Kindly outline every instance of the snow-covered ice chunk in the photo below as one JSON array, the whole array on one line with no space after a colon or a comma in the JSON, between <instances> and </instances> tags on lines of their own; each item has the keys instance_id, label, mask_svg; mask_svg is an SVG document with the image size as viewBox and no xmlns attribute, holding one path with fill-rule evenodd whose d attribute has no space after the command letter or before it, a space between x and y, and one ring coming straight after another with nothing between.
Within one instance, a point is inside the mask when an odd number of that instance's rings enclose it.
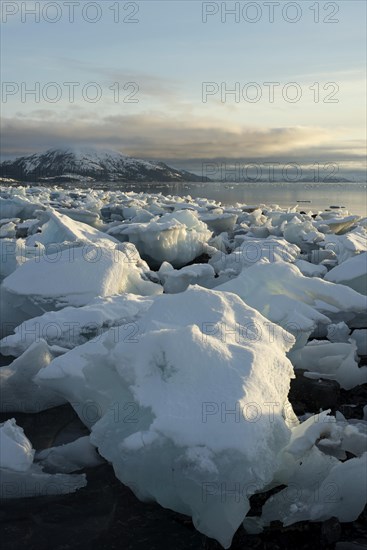
<instances>
[{"instance_id":1,"label":"snow-covered ice chunk","mask_svg":"<svg viewBox=\"0 0 367 550\"><path fill-rule=\"evenodd\" d=\"M340 435L342 430L337 426L336 418L330 415L330 409L318 414L312 415L306 420L293 428L290 441L283 451L283 453L288 453L297 459L301 458L307 453L312 450L315 445L326 439L329 441L333 440L340 442Z\"/></svg>"},{"instance_id":2,"label":"snow-covered ice chunk","mask_svg":"<svg viewBox=\"0 0 367 550\"><path fill-rule=\"evenodd\" d=\"M224 232L211 238L208 243L207 248L207 249L211 249L211 248L215 249L224 253L226 253L231 249L231 245L229 237L227 232ZM211 255L216 252L213 249Z\"/></svg>"},{"instance_id":3,"label":"snow-covered ice chunk","mask_svg":"<svg viewBox=\"0 0 367 550\"><path fill-rule=\"evenodd\" d=\"M200 215L200 219L205 222L208 227L215 235L219 235L220 233L233 231L235 225L237 220L237 215L233 213L220 212L212 211L213 212L202 214Z\"/></svg>"},{"instance_id":4,"label":"snow-covered ice chunk","mask_svg":"<svg viewBox=\"0 0 367 550\"><path fill-rule=\"evenodd\" d=\"M17 357L23 353L33 343L43 339L51 346L59 346L67 349L71 349L91 339L99 336L111 327L121 326L121 335L125 327L126 335L128 334L138 316L149 308L153 302L154 298L125 293L121 295L94 299L88 305L80 307L67 307L58 311L47 312L42 315L28 320L15 328L14 333L7 336L0 341L0 349L2 354Z\"/></svg>"},{"instance_id":5,"label":"snow-covered ice chunk","mask_svg":"<svg viewBox=\"0 0 367 550\"><path fill-rule=\"evenodd\" d=\"M16 238L24 238L37 232L39 228L39 219L30 219L26 220L21 223L17 223L16 228Z\"/></svg>"},{"instance_id":6,"label":"snow-covered ice chunk","mask_svg":"<svg viewBox=\"0 0 367 550\"><path fill-rule=\"evenodd\" d=\"M93 244L82 246L77 246L60 250L54 255L43 254L38 258L32 259L23 264L3 281L1 301L9 323L20 324L25 320L40 315L46 311L50 311L68 306L82 306L89 303L98 296L104 297L126 292L142 295L155 295L163 292L162 287L148 280L147 276L149 269L146 263L142 261L135 247L130 243L120 244L114 249L102 247Z\"/></svg>"},{"instance_id":7,"label":"snow-covered ice chunk","mask_svg":"<svg viewBox=\"0 0 367 550\"><path fill-rule=\"evenodd\" d=\"M21 356L14 360L11 364L0 369L0 392L1 396L0 409L1 413L10 412L36 413L65 403L65 399L60 396L52 390L45 388L40 388L33 380L34 376L43 368L47 366L55 357L51 350L44 340L39 340L31 345Z\"/></svg>"},{"instance_id":8,"label":"snow-covered ice chunk","mask_svg":"<svg viewBox=\"0 0 367 550\"><path fill-rule=\"evenodd\" d=\"M80 475L73 475L59 474L52 475L44 472L40 466L33 463L34 456L35 452L30 442L25 435L23 429L17 426L14 419L10 419L4 423L0 424L0 499L8 499L52 495L60 495L73 492L86 485L86 479L84 474Z\"/></svg>"},{"instance_id":9,"label":"snow-covered ice chunk","mask_svg":"<svg viewBox=\"0 0 367 550\"><path fill-rule=\"evenodd\" d=\"M324 521L332 517L338 518L340 522L351 522L357 519L362 512L367 502L367 451L362 456L335 464L326 477L313 488L312 485L303 487L298 492L299 497L294 499L293 504L288 497L288 505L284 506L287 499L283 491L277 494L275 498L269 499L263 508L263 520L267 523L275 519L282 519L284 527L302 521ZM282 517L279 518L279 512L283 512ZM281 506L283 500L283 511Z\"/></svg>"},{"instance_id":10,"label":"snow-covered ice chunk","mask_svg":"<svg viewBox=\"0 0 367 550\"><path fill-rule=\"evenodd\" d=\"M209 262L214 268L218 275L226 271L230 271L237 276L245 268L250 267L265 259L271 262L289 262L293 263L298 257L300 250L296 245L289 243L284 238L269 237L265 239L258 239L246 236L238 235L235 240L239 244L232 253L228 254L219 251L213 255Z\"/></svg>"},{"instance_id":11,"label":"snow-covered ice chunk","mask_svg":"<svg viewBox=\"0 0 367 550\"><path fill-rule=\"evenodd\" d=\"M354 330L351 337L356 342L358 355L360 355L367 356L367 329L358 329Z\"/></svg>"},{"instance_id":12,"label":"snow-covered ice chunk","mask_svg":"<svg viewBox=\"0 0 367 550\"><path fill-rule=\"evenodd\" d=\"M15 471L23 472L29 469L33 462L35 452L33 449L31 444L24 434L23 430L17 427L14 419L12 419L0 424L0 467L14 470Z\"/></svg>"},{"instance_id":13,"label":"snow-covered ice chunk","mask_svg":"<svg viewBox=\"0 0 367 550\"><path fill-rule=\"evenodd\" d=\"M347 231L351 228L360 220L360 216L354 216L354 215L343 217L342 216L338 217L329 217L326 212L321 214L323 219L322 224L327 225L332 232L336 234L342 234Z\"/></svg>"},{"instance_id":14,"label":"snow-covered ice chunk","mask_svg":"<svg viewBox=\"0 0 367 550\"><path fill-rule=\"evenodd\" d=\"M239 296L249 305L255 308L271 321L279 324L289 332L297 336L297 347L303 347L308 338L318 325L330 324L330 318L342 311L344 315L348 312L352 318L366 311L367 299L351 289L340 285L334 285L318 278L311 278L303 276L297 267L287 262L278 262L270 263L264 260L243 271L239 276L215 288L219 290L234 292Z\"/></svg>"},{"instance_id":15,"label":"snow-covered ice chunk","mask_svg":"<svg viewBox=\"0 0 367 550\"><path fill-rule=\"evenodd\" d=\"M350 329L347 324L342 321L342 322L336 324L332 324L327 327L327 339L331 342L349 342L350 338Z\"/></svg>"},{"instance_id":16,"label":"snow-covered ice chunk","mask_svg":"<svg viewBox=\"0 0 367 550\"><path fill-rule=\"evenodd\" d=\"M52 447L36 453L35 460L47 473L71 473L84 468L97 466L105 462L98 454L95 446L91 444L89 436L84 436L72 442L63 445Z\"/></svg>"},{"instance_id":17,"label":"snow-covered ice chunk","mask_svg":"<svg viewBox=\"0 0 367 550\"><path fill-rule=\"evenodd\" d=\"M139 323L138 345L116 340L112 331L105 332L99 342L91 341L57 358L37 376L37 382L59 392L73 404L81 419L92 428L91 440L103 457L112 462L117 476L143 500L155 500L164 506L192 516L196 527L202 532L220 541L223 546L228 547L234 533L249 509L248 496L269 483L278 464L277 455L288 442L290 422L297 422L287 399L293 369L285 354L293 342L293 338L277 325L273 325L233 294L191 287L183 293L158 297ZM241 486L241 498L231 498L234 485ZM94 407L94 419L82 412L89 405Z\"/></svg>"},{"instance_id":18,"label":"snow-covered ice chunk","mask_svg":"<svg viewBox=\"0 0 367 550\"><path fill-rule=\"evenodd\" d=\"M363 227L359 227L343 235L326 235L322 244L325 249L333 251L337 256L339 264L359 254L367 251L367 235L366 231Z\"/></svg>"},{"instance_id":19,"label":"snow-covered ice chunk","mask_svg":"<svg viewBox=\"0 0 367 550\"><path fill-rule=\"evenodd\" d=\"M63 215L67 216L73 220L89 225L97 229L101 226L101 222L100 217L96 212L92 212L87 209L66 208L62 208L58 207L57 212Z\"/></svg>"},{"instance_id":20,"label":"snow-covered ice chunk","mask_svg":"<svg viewBox=\"0 0 367 550\"><path fill-rule=\"evenodd\" d=\"M10 223L2 224L0 227L0 238L14 238L16 235L16 224L12 222L8 222Z\"/></svg>"},{"instance_id":21,"label":"snow-covered ice chunk","mask_svg":"<svg viewBox=\"0 0 367 550\"><path fill-rule=\"evenodd\" d=\"M328 272L325 277L325 280L340 284L345 285L353 289L362 294L367 295L367 253L362 253L349 259L348 259Z\"/></svg>"},{"instance_id":22,"label":"snow-covered ice chunk","mask_svg":"<svg viewBox=\"0 0 367 550\"><path fill-rule=\"evenodd\" d=\"M10 239L0 239L0 282L14 271L23 263L26 261L25 250L24 243L18 240Z\"/></svg>"},{"instance_id":23,"label":"snow-covered ice chunk","mask_svg":"<svg viewBox=\"0 0 367 550\"><path fill-rule=\"evenodd\" d=\"M4 198L0 197L0 210L2 218L19 218L23 220L33 218L36 211L44 208L44 206L33 197L30 199L25 196L21 197L16 195L16 191L12 190L14 194L13 196L8 198Z\"/></svg>"},{"instance_id":24,"label":"snow-covered ice chunk","mask_svg":"<svg viewBox=\"0 0 367 550\"><path fill-rule=\"evenodd\" d=\"M197 285L206 287L209 283L214 283L215 272L213 267L208 264L196 264L184 267L178 270L176 270L166 262L164 262L161 267L158 273L166 293L172 294L185 291L189 285Z\"/></svg>"},{"instance_id":25,"label":"snow-covered ice chunk","mask_svg":"<svg viewBox=\"0 0 367 550\"><path fill-rule=\"evenodd\" d=\"M141 256L145 259L152 265L157 266L161 265L165 261L170 263L175 267L182 267L202 254L204 249L204 244L209 240L212 234L205 223L199 220L196 213L186 210L182 210L169 214L165 214L160 218L156 218L145 224L129 224L125 229L121 231L121 234L128 236L129 241L135 244Z\"/></svg>"},{"instance_id":26,"label":"snow-covered ice chunk","mask_svg":"<svg viewBox=\"0 0 367 550\"><path fill-rule=\"evenodd\" d=\"M301 259L296 261L295 262L295 266L296 265L303 275L310 277L319 277L321 278L325 276L328 270L327 270L326 266L322 265L316 265L307 261Z\"/></svg>"},{"instance_id":27,"label":"snow-covered ice chunk","mask_svg":"<svg viewBox=\"0 0 367 550\"><path fill-rule=\"evenodd\" d=\"M276 232L270 233L269 228L264 225L262 226L257 226L251 225L248 232L246 233L247 237L260 238L264 239L268 237L271 233L273 236ZM242 222L241 227L243 229L245 229L245 226ZM281 235L280 231L278 236L280 236Z\"/></svg>"},{"instance_id":28,"label":"snow-covered ice chunk","mask_svg":"<svg viewBox=\"0 0 367 550\"><path fill-rule=\"evenodd\" d=\"M327 263L334 267L338 262L336 253L332 250L328 248L326 249L320 248L318 249L311 250L310 259L311 263L316 264L323 264Z\"/></svg>"},{"instance_id":29,"label":"snow-covered ice chunk","mask_svg":"<svg viewBox=\"0 0 367 550\"><path fill-rule=\"evenodd\" d=\"M26 246L24 239L10 239L6 238L4 239L0 239L0 282L16 270L17 268L30 259L34 258L38 259L42 252L39 248L31 246Z\"/></svg>"},{"instance_id":30,"label":"snow-covered ice chunk","mask_svg":"<svg viewBox=\"0 0 367 550\"><path fill-rule=\"evenodd\" d=\"M284 238L289 242L297 245L301 248L299 249L308 251L310 249L310 245L321 242L324 238L324 234L319 232L310 220L305 220L303 221L296 217L290 222L284 224Z\"/></svg>"},{"instance_id":31,"label":"snow-covered ice chunk","mask_svg":"<svg viewBox=\"0 0 367 550\"><path fill-rule=\"evenodd\" d=\"M1 218L0 216L0 228L5 225L9 223L13 223L16 225L20 222L20 218ZM1 211L0 213L1 215Z\"/></svg>"},{"instance_id":32,"label":"snow-covered ice chunk","mask_svg":"<svg viewBox=\"0 0 367 550\"><path fill-rule=\"evenodd\" d=\"M367 422L364 420L354 420L346 421L338 411L337 416L337 425L342 431L340 438L340 446L341 450L349 452L356 456L362 456L366 452L367 446ZM322 444L325 441L322 439L319 444L322 449ZM346 456L342 457L346 459Z\"/></svg>"},{"instance_id":33,"label":"snow-covered ice chunk","mask_svg":"<svg viewBox=\"0 0 367 550\"><path fill-rule=\"evenodd\" d=\"M111 236L96 229L84 223L79 222L72 219L68 216L53 210L42 211L37 213L41 227L41 233L37 233L27 238L26 243L29 247L37 243L42 243L44 246L67 242L84 242L93 243L109 247L119 242Z\"/></svg>"},{"instance_id":34,"label":"snow-covered ice chunk","mask_svg":"<svg viewBox=\"0 0 367 550\"><path fill-rule=\"evenodd\" d=\"M356 360L357 352L357 348L356 343L352 340L348 343L335 343L327 341L323 341L313 340L302 349L296 351L291 354L292 363L295 367L309 371L304 374L310 378L320 378L336 380L342 388L348 390L356 386L367 382L367 366L359 367Z\"/></svg>"},{"instance_id":35,"label":"snow-covered ice chunk","mask_svg":"<svg viewBox=\"0 0 367 550\"><path fill-rule=\"evenodd\" d=\"M281 466L275 474L273 483L284 484L289 486L269 498L263 507L260 524L267 525L272 521L279 520L286 526L299 521L323 521L335 516L342 522L349 522L357 519L366 504L367 492L367 452L362 452L362 446L365 441L365 427L351 425L328 415L330 411L325 411L310 418L292 429L290 442L284 449L282 453ZM325 454L323 450L328 449L337 452L337 448L349 450L354 449L358 457L342 462L330 454ZM341 459L345 459L343 452Z\"/></svg>"}]
</instances>

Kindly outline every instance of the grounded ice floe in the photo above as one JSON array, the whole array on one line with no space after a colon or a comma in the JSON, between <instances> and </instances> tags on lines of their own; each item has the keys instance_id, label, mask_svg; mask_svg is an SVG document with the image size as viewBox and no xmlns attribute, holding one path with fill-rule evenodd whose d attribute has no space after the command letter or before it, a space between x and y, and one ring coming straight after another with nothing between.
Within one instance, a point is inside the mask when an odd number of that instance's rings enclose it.
<instances>
[{"instance_id":1,"label":"grounded ice floe","mask_svg":"<svg viewBox=\"0 0 367 550\"><path fill-rule=\"evenodd\" d=\"M264 239L258 239L241 235L235 237L235 242L238 246L229 255L219 251L214 254L209 261L209 264L213 266L217 274L221 275L229 272L232 277L241 273L244 268L253 266L264 259L270 262L284 261L293 263L299 255L300 250L297 246L286 241L285 239L276 237L268 237Z\"/></svg>"},{"instance_id":2,"label":"grounded ice floe","mask_svg":"<svg viewBox=\"0 0 367 550\"><path fill-rule=\"evenodd\" d=\"M205 223L199 220L195 213L187 210L182 210L177 212L165 214L161 217L154 218L147 223L133 223L113 229L112 234L121 236L135 245L142 257L154 265L160 265L163 261L167 261L175 267L182 267L202 254L204 250L204 244L211 238L211 233Z\"/></svg>"},{"instance_id":3,"label":"grounded ice floe","mask_svg":"<svg viewBox=\"0 0 367 550\"><path fill-rule=\"evenodd\" d=\"M134 323L141 313L147 310L153 302L153 296L141 296L128 293L123 294L96 298L85 306L77 307L66 307L60 310L47 312L40 316L29 319L15 328L14 333L3 338L0 342L0 350L3 355L17 357L21 355L34 343L44 339L50 346L57 346L65 351L71 349L99 336L111 327L119 327L121 334L132 332L134 328Z\"/></svg>"},{"instance_id":4,"label":"grounded ice floe","mask_svg":"<svg viewBox=\"0 0 367 550\"><path fill-rule=\"evenodd\" d=\"M331 284L321 279L305 277L296 266L286 262L278 261L271 263L266 260L262 260L241 272L239 276L216 288L225 291L233 292L240 296L245 302L259 311L271 321L279 324L297 337L297 347L303 347L311 334L320 325L326 325L331 323L330 319L339 320L341 314L351 320L361 316L366 320L367 312L367 298L359 294L355 291L342 285Z\"/></svg>"},{"instance_id":5,"label":"grounded ice floe","mask_svg":"<svg viewBox=\"0 0 367 550\"><path fill-rule=\"evenodd\" d=\"M53 352L44 340L38 339L19 357L17 358L9 365L0 369L0 381L1 393L0 412L5 413L10 412L35 413L64 404L66 400L52 390L45 390L39 387L33 380L36 374L50 363L58 353Z\"/></svg>"},{"instance_id":6,"label":"grounded ice floe","mask_svg":"<svg viewBox=\"0 0 367 550\"><path fill-rule=\"evenodd\" d=\"M189 285L193 285L195 284L206 287L207 285L211 285L215 286L215 272L213 267L208 264L196 264L184 267L180 269L176 270L167 262L164 262L161 266L158 272L159 277L165 292L171 294L185 291Z\"/></svg>"},{"instance_id":7,"label":"grounded ice floe","mask_svg":"<svg viewBox=\"0 0 367 550\"><path fill-rule=\"evenodd\" d=\"M346 260L342 263L334 268L325 275L325 280L335 283L339 283L347 286L366 296L367 294L367 253L362 253Z\"/></svg>"},{"instance_id":8,"label":"grounded ice floe","mask_svg":"<svg viewBox=\"0 0 367 550\"><path fill-rule=\"evenodd\" d=\"M104 462L98 453L95 446L91 444L89 436L85 436L66 444L49 448L35 454L38 465L42 466L43 470L49 473L71 473L82 469L86 467L93 467L99 465Z\"/></svg>"},{"instance_id":9,"label":"grounded ice floe","mask_svg":"<svg viewBox=\"0 0 367 550\"><path fill-rule=\"evenodd\" d=\"M117 476L143 500L155 500L164 506L192 516L197 528L227 546L241 521L249 532L257 532L276 519L287 525L300 521L321 521L335 516L341 521L354 521L366 503L367 407L363 419L346 419L338 410L333 418L327 411L297 419L287 398L293 367L307 377L336 380L345 391L366 382L366 367L360 364L367 352L366 221L341 210L302 213L274 205L221 205L212 200L118 191L22 188L0 188L0 258L1 302L3 315L1 352L14 360L0 369L1 413L9 413L9 420L0 426L0 458L1 498L16 498L74 491L86 484L85 476L68 474L101 463L101 455L113 464ZM92 434L50 449L33 449L24 432L10 417L16 412L35 413L69 401ZM247 517L250 495L282 485L286 487L265 501L261 517Z\"/></svg>"},{"instance_id":10,"label":"grounded ice floe","mask_svg":"<svg viewBox=\"0 0 367 550\"><path fill-rule=\"evenodd\" d=\"M58 250L55 254L49 255L41 252L38 258L28 260L4 280L2 285L1 302L3 310L9 324L15 326L30 318L38 316L44 312L62 308L68 306L84 306L90 303L96 296L109 296L120 293L127 292L143 295L154 295L162 292L162 287L154 283L148 278L149 268L141 259L134 246L129 243L121 243L114 248L109 248L92 243L79 246L70 246L66 245Z\"/></svg>"},{"instance_id":11,"label":"grounded ice floe","mask_svg":"<svg viewBox=\"0 0 367 550\"><path fill-rule=\"evenodd\" d=\"M286 484L287 488L270 497L262 508L261 525L268 525L271 521L280 520L286 526L301 521L322 521L334 516L344 523L355 520L363 510L366 503L367 485L367 467L366 436L367 422L361 423L355 427L350 427L344 422L328 416L329 410L311 417L306 421L293 428L290 441L283 451L281 467L273 478L280 484ZM340 458L345 458L345 450L352 451L357 457L341 463L333 454L338 455L337 450L342 453ZM330 454L325 454L324 449L328 449Z\"/></svg>"},{"instance_id":12,"label":"grounded ice floe","mask_svg":"<svg viewBox=\"0 0 367 550\"><path fill-rule=\"evenodd\" d=\"M367 383L367 366L359 367L357 360L357 344L352 339L349 343L339 342L340 343L333 342L313 340L301 349L293 352L291 357L293 365L297 368L308 370L304 376L312 378L319 379L319 378L336 380L342 388L347 390L359 385Z\"/></svg>"},{"instance_id":13,"label":"grounded ice floe","mask_svg":"<svg viewBox=\"0 0 367 550\"><path fill-rule=\"evenodd\" d=\"M246 497L237 502L225 497L218 488L228 491L238 482L248 497L271 481L279 453L289 440L287 419L295 420L287 399L292 367L285 355L293 339L279 327L270 323L235 295L192 287L184 293L162 296L156 300L139 323L138 345L116 340L113 331L106 332L99 342L89 342L56 359L38 374L36 382L57 392L72 403L82 420L92 428L91 440L106 459L112 462L117 476L143 500L158 500L161 505L191 516L197 528L228 547L235 531L250 508ZM95 404L99 414L93 425L83 413L88 403Z\"/></svg>"},{"instance_id":14,"label":"grounded ice floe","mask_svg":"<svg viewBox=\"0 0 367 550\"><path fill-rule=\"evenodd\" d=\"M66 474L58 473L52 474L44 472L42 467L34 462L34 458L35 452L30 442L25 435L23 429L17 426L14 419L10 419L4 423L0 424L0 499L24 498L38 496L61 495L73 492L85 486L87 482L85 474Z\"/></svg>"}]
</instances>

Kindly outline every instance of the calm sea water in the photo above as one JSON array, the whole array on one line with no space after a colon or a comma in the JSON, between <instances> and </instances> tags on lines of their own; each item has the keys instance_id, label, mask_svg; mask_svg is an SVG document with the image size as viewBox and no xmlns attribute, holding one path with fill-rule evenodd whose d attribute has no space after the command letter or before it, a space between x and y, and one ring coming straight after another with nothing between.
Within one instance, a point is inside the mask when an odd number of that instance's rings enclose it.
<instances>
[{"instance_id":1,"label":"calm sea water","mask_svg":"<svg viewBox=\"0 0 367 550\"><path fill-rule=\"evenodd\" d=\"M367 217L367 184L363 183L259 183L226 183L220 182L196 183L181 184L132 184L128 186L128 190L152 192L160 192L165 195L172 194L181 196L190 195L194 198L203 197L215 200L227 205L238 202L250 205L265 204L278 204L284 207L294 206L298 204L301 210L311 210L315 211L327 209L331 206L343 206L351 213Z\"/></svg>"}]
</instances>

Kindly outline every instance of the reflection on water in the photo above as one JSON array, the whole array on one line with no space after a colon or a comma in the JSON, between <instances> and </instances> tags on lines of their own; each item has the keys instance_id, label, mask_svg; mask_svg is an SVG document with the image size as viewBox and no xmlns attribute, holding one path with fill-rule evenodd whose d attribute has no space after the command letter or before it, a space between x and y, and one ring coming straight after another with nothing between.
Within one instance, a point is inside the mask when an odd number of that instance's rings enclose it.
<instances>
[{"instance_id":1,"label":"reflection on water","mask_svg":"<svg viewBox=\"0 0 367 550\"><path fill-rule=\"evenodd\" d=\"M225 183L221 182L199 183L192 183L124 184L124 190L151 192L160 192L165 195L170 194L183 196L190 195L194 198L204 197L218 201L225 204L245 203L249 205L266 204L278 204L284 207L299 205L300 209L317 211L326 209L332 206L344 206L350 213L367 216L366 184L358 183Z\"/></svg>"}]
</instances>

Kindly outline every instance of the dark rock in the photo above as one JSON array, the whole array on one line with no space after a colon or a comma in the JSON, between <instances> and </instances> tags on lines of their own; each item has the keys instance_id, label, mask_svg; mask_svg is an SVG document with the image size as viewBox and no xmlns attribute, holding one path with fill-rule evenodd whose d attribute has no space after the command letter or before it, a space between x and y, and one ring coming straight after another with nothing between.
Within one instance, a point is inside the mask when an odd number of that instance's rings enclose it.
<instances>
[{"instance_id":1,"label":"dark rock","mask_svg":"<svg viewBox=\"0 0 367 550\"><path fill-rule=\"evenodd\" d=\"M7 356L0 354L0 367L2 367L10 365L16 358L12 356Z\"/></svg>"},{"instance_id":2,"label":"dark rock","mask_svg":"<svg viewBox=\"0 0 367 550\"><path fill-rule=\"evenodd\" d=\"M16 230L16 239L25 238L28 236L28 227L17 227Z\"/></svg>"},{"instance_id":3,"label":"dark rock","mask_svg":"<svg viewBox=\"0 0 367 550\"><path fill-rule=\"evenodd\" d=\"M341 389L340 396L340 405L338 410L348 419L354 418L357 419L363 419L363 409L367 402L367 384L364 384L351 389L352 390L345 390Z\"/></svg>"},{"instance_id":4,"label":"dark rock","mask_svg":"<svg viewBox=\"0 0 367 550\"><path fill-rule=\"evenodd\" d=\"M339 521L336 517L333 517L323 522L322 526L321 531L322 536L326 543L329 544L336 543L340 539L341 533L341 527Z\"/></svg>"},{"instance_id":5,"label":"dark rock","mask_svg":"<svg viewBox=\"0 0 367 550\"><path fill-rule=\"evenodd\" d=\"M295 372L296 378L292 380L289 395L289 399L297 415L301 415L307 412L318 413L320 409L324 410L330 408L334 411L337 410L339 402L340 386L337 382L333 380L311 379L304 376L304 371L296 368Z\"/></svg>"},{"instance_id":6,"label":"dark rock","mask_svg":"<svg viewBox=\"0 0 367 550\"><path fill-rule=\"evenodd\" d=\"M186 264L187 266L191 265L200 264L206 264L209 262L210 258L211 257L204 253L202 254L190 262Z\"/></svg>"}]
</instances>

